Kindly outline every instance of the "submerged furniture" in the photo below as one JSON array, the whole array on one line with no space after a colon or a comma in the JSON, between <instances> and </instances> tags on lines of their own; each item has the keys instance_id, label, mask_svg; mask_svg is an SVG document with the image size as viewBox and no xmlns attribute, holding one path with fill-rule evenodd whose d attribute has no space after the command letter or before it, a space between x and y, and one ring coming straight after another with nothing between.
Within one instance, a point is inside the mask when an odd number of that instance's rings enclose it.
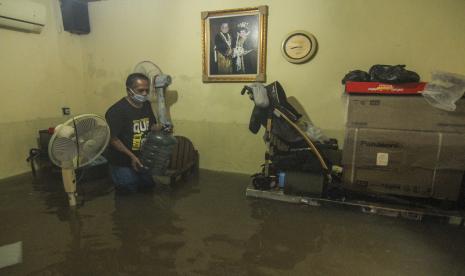
<instances>
[{"instance_id":1,"label":"submerged furniture","mask_svg":"<svg viewBox=\"0 0 465 276\"><path fill-rule=\"evenodd\" d=\"M191 141L187 138L183 136L175 136L177 142L173 150L169 165L167 169L166 175L170 178L170 185L174 184L178 179L185 179L191 175L196 174L199 168L199 153L194 147Z\"/></svg>"}]
</instances>

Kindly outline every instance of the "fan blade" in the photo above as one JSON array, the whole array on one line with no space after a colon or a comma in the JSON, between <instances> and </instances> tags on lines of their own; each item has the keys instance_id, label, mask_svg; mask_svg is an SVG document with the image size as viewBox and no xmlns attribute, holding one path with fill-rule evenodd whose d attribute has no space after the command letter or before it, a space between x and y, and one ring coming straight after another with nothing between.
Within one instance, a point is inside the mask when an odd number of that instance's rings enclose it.
<instances>
[{"instance_id":1,"label":"fan blade","mask_svg":"<svg viewBox=\"0 0 465 276\"><path fill-rule=\"evenodd\" d=\"M109 134L107 128L103 126L101 126L89 131L84 135L80 136L80 147L88 141L93 140L99 149L100 148L105 146L107 146L103 144L106 142L107 136Z\"/></svg>"},{"instance_id":2,"label":"fan blade","mask_svg":"<svg viewBox=\"0 0 465 276\"><path fill-rule=\"evenodd\" d=\"M95 140L91 139L79 144L80 145L80 156L82 157L86 156L85 157L91 158L95 155L97 154L100 149L100 146Z\"/></svg>"},{"instance_id":3,"label":"fan blade","mask_svg":"<svg viewBox=\"0 0 465 276\"><path fill-rule=\"evenodd\" d=\"M85 160L90 160L95 158L102 150L106 146L106 142L109 134L107 127L103 126L97 126L97 127L89 131L79 138L80 143L79 144L79 154L83 165L85 162Z\"/></svg>"},{"instance_id":4,"label":"fan blade","mask_svg":"<svg viewBox=\"0 0 465 276\"><path fill-rule=\"evenodd\" d=\"M81 120L79 120L76 124L76 131L77 135L79 138L84 135L88 132L95 128L97 124L97 121L93 118L85 118Z\"/></svg>"},{"instance_id":5,"label":"fan blade","mask_svg":"<svg viewBox=\"0 0 465 276\"><path fill-rule=\"evenodd\" d=\"M80 147L80 152L79 157L80 155L81 160L86 159L93 159L97 157L101 151L102 149L102 145L98 145L94 140L89 140L82 144L82 147Z\"/></svg>"},{"instance_id":6,"label":"fan blade","mask_svg":"<svg viewBox=\"0 0 465 276\"><path fill-rule=\"evenodd\" d=\"M107 127L105 126L97 126L92 129L87 131L87 132L82 134L78 133L79 137L79 140L84 140L85 143L85 140L93 139L100 140L104 140L108 134Z\"/></svg>"},{"instance_id":7,"label":"fan blade","mask_svg":"<svg viewBox=\"0 0 465 276\"><path fill-rule=\"evenodd\" d=\"M63 137L60 137L56 138L52 145L51 152L54 158L61 162L68 161L72 160L77 154L77 152L76 145L74 141L68 138Z\"/></svg>"},{"instance_id":8,"label":"fan blade","mask_svg":"<svg viewBox=\"0 0 465 276\"><path fill-rule=\"evenodd\" d=\"M149 86L150 92L153 96L155 80L154 79L157 75L162 74L161 70L157 65L150 61L142 61L137 64L134 69L134 73L141 73L148 77L150 81Z\"/></svg>"}]
</instances>

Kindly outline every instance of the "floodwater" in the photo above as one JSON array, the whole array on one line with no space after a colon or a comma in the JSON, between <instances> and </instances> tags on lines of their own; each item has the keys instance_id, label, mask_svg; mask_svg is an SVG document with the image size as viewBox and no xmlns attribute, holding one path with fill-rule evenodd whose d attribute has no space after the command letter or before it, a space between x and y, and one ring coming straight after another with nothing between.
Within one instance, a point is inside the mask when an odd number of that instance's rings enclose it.
<instances>
[{"instance_id":1,"label":"floodwater","mask_svg":"<svg viewBox=\"0 0 465 276\"><path fill-rule=\"evenodd\" d=\"M106 179L83 183L80 187L86 200L76 211L70 211L59 179L44 175L35 180L29 175L13 178L0 183L0 246L22 241L23 250L22 263L0 269L0 275L293 275L465 275L465 228L456 226L369 215L339 207L309 207L256 199L247 199L244 192L250 177L243 175L200 170L198 177L170 188L160 185L153 194L137 194L129 196L115 196L110 182Z\"/></svg>"}]
</instances>

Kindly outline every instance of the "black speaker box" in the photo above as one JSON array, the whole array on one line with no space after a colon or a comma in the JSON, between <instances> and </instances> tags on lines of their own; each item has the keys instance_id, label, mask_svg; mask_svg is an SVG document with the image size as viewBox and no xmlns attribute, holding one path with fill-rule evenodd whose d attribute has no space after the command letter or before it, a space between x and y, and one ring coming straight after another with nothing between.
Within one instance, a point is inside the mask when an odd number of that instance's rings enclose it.
<instances>
[{"instance_id":1,"label":"black speaker box","mask_svg":"<svg viewBox=\"0 0 465 276\"><path fill-rule=\"evenodd\" d=\"M90 27L88 9L88 5L87 1L79 0L61 0L61 8L64 30L76 34L86 34L90 33Z\"/></svg>"}]
</instances>

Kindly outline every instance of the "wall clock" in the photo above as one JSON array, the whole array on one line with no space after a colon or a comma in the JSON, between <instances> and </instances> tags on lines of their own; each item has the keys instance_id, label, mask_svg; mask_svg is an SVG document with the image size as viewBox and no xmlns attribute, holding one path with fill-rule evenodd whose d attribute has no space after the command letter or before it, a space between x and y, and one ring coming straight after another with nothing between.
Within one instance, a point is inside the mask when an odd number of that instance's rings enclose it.
<instances>
[{"instance_id":1,"label":"wall clock","mask_svg":"<svg viewBox=\"0 0 465 276\"><path fill-rule=\"evenodd\" d=\"M292 63L296 63L297 64L306 62L312 58L316 52L317 48L317 42L315 37L311 33L304 31L300 30L298 31L294 31L288 34L283 41L281 49L283 55L286 60Z\"/></svg>"}]
</instances>

